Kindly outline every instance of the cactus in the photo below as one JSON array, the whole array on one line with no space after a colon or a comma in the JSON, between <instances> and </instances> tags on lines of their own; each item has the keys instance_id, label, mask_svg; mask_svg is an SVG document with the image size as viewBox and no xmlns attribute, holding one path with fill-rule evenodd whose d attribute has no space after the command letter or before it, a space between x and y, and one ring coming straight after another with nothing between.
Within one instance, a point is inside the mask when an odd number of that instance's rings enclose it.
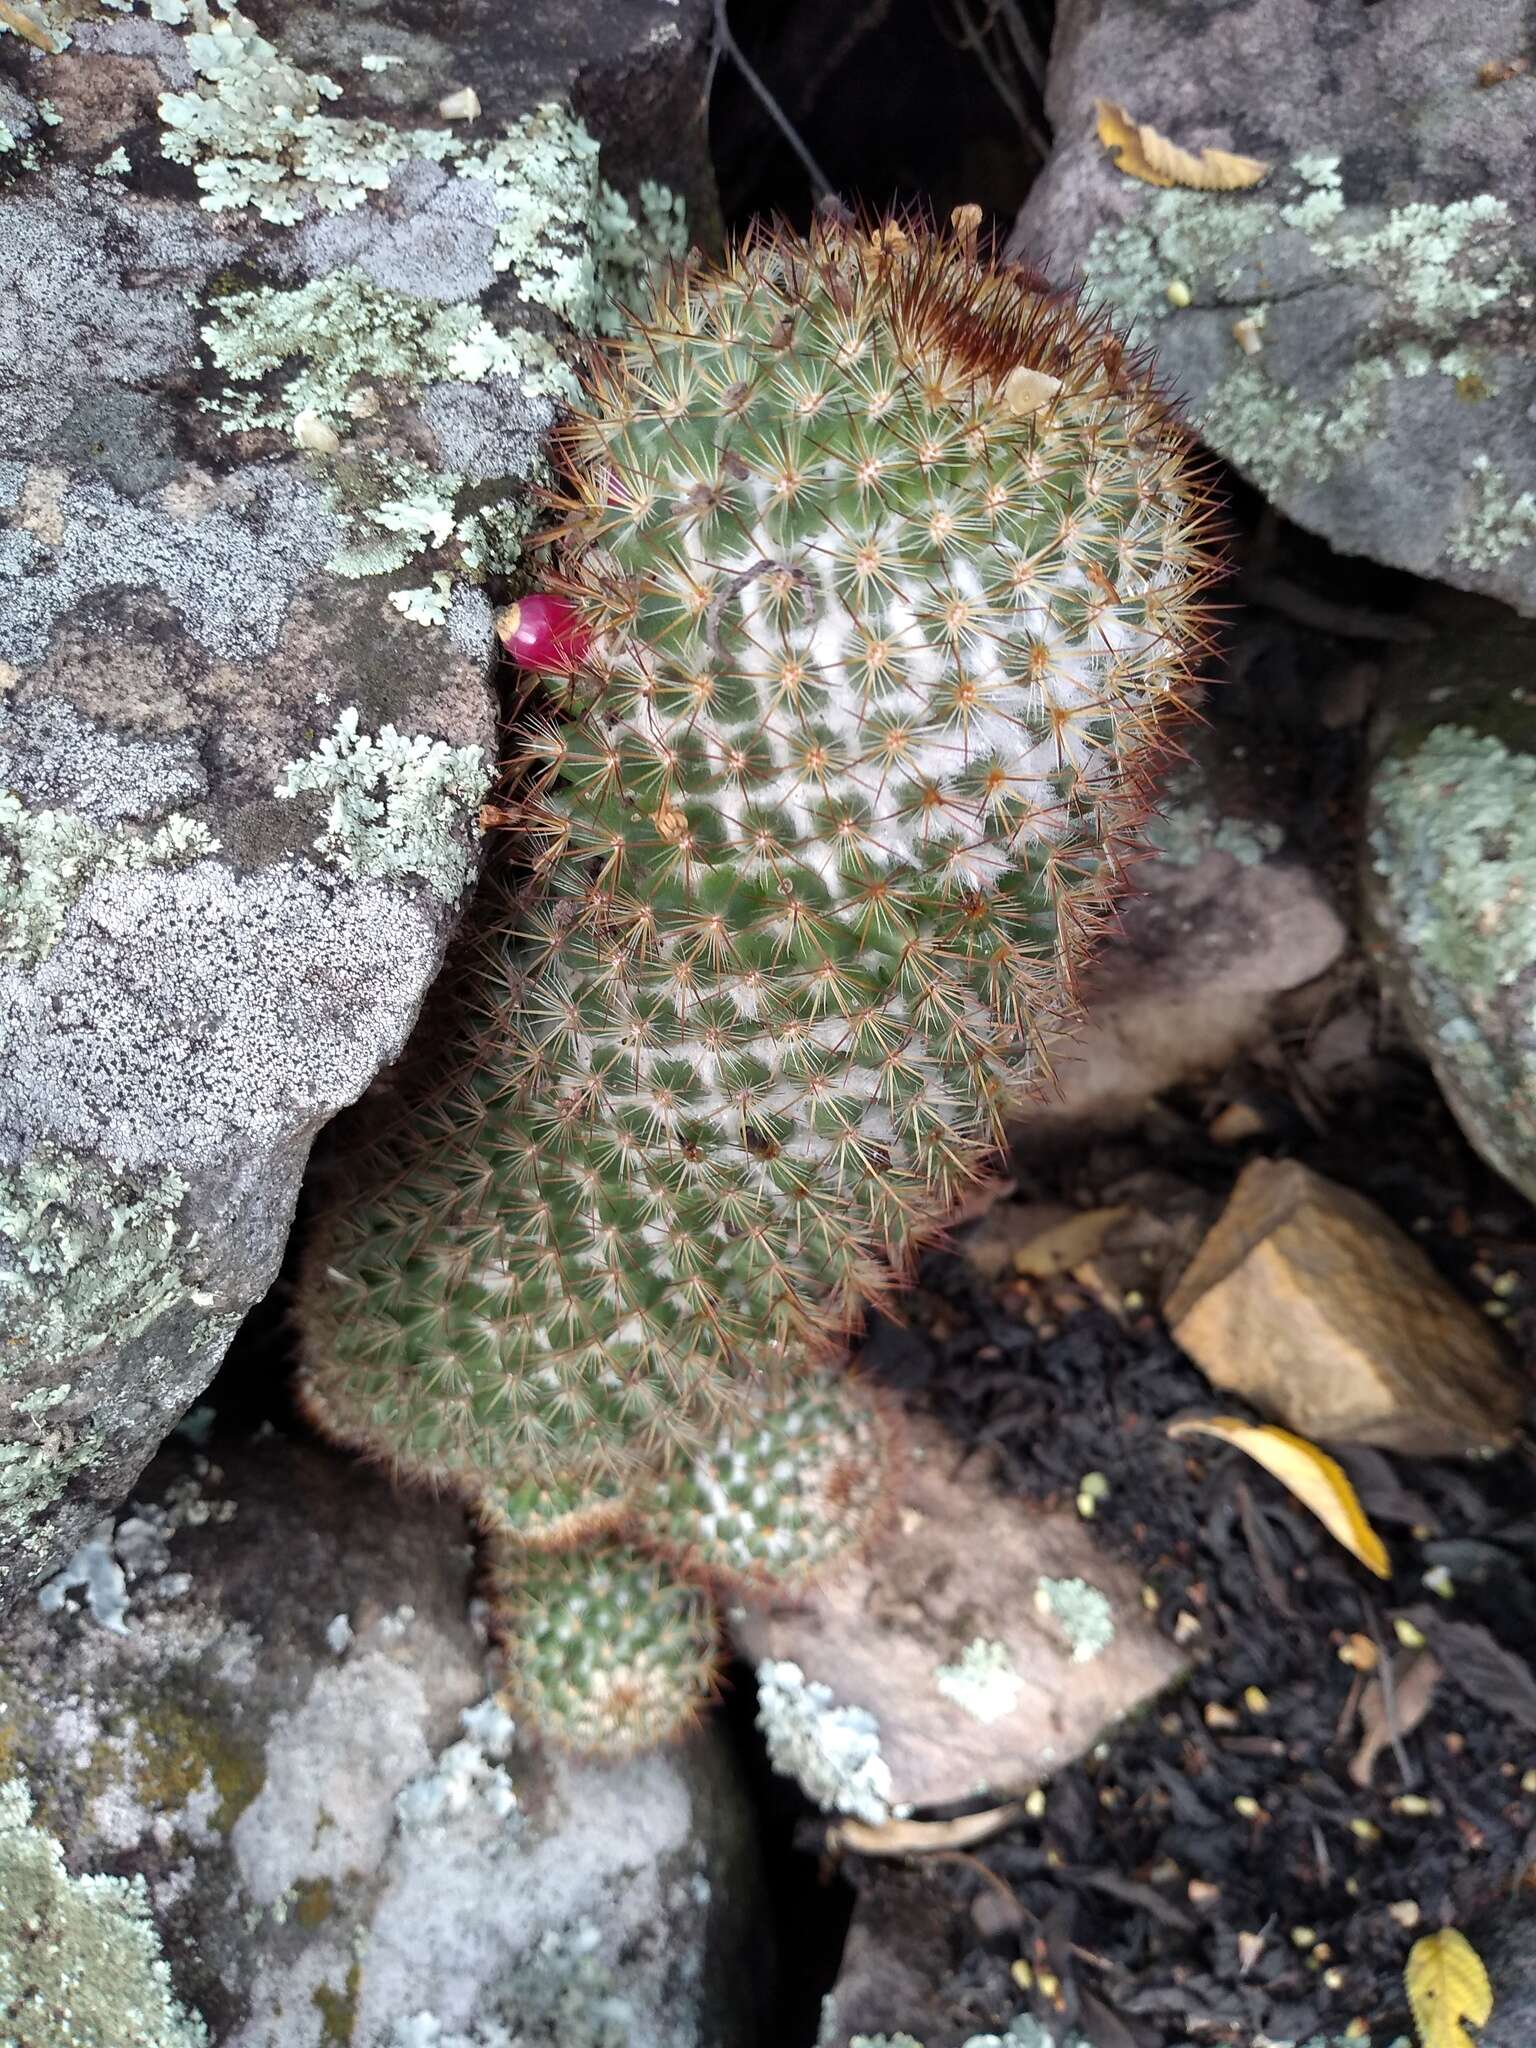
<instances>
[{"instance_id":1,"label":"cactus","mask_svg":"<svg viewBox=\"0 0 1536 2048\"><path fill-rule=\"evenodd\" d=\"M467 1017L472 1056L408 1120L316 1234L300 1290L306 1400L330 1433L470 1496L502 1545L553 1547L623 1535L695 1579L796 1576L862 1541L878 1512L886 1430L857 1393L821 1375L864 1306L886 1294L992 1158L1007 1104L1041 1077L1046 1035L1069 1011L1077 970L1117 888L1204 631L1213 560L1203 482L1142 361L1074 301L988 260L963 214L952 233L839 225L752 235L723 267L685 266L585 369L586 404L559 437L564 519L551 536L554 591L504 622L521 659L546 670L543 710L523 722L513 812L538 849L534 900L492 916ZM520 1612L541 1612L576 1568L531 1565Z\"/></svg>"}]
</instances>

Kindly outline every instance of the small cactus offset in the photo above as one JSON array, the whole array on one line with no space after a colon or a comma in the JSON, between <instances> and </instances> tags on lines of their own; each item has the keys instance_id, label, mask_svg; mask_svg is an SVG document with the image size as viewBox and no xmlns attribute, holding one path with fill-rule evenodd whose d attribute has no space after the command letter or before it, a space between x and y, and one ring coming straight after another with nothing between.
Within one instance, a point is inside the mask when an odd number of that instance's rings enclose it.
<instances>
[{"instance_id":1,"label":"small cactus offset","mask_svg":"<svg viewBox=\"0 0 1536 2048\"><path fill-rule=\"evenodd\" d=\"M578 1565L531 1553L602 1538L608 1586L633 1590L662 1558L675 1584L798 1578L858 1546L879 1517L890 1430L862 1392L826 1367L859 1311L886 1292L992 1158L1007 1103L1040 1078L1044 1034L1069 1012L1074 978L1122 875L1203 634L1214 564L1203 484L1145 365L1079 304L989 260L964 209L953 231L836 225L752 235L723 267L685 266L586 368L586 405L560 438L566 491L549 596L529 601L503 627L519 659L546 672L546 710L522 731L522 820L538 845L542 895L487 942L464 1069L389 1142L387 1164L323 1220L300 1287L306 1398L325 1428L400 1468L462 1489L494 1531L505 1605L523 1617L510 1662L535 1717L596 1747L604 1719L570 1704L607 1667L595 1651L552 1666L547 1645L570 1645ZM690 1631L662 1600L648 1670L702 1692ZM610 1747L658 1725L657 1692L626 1658L620 1694L644 1697Z\"/></svg>"}]
</instances>

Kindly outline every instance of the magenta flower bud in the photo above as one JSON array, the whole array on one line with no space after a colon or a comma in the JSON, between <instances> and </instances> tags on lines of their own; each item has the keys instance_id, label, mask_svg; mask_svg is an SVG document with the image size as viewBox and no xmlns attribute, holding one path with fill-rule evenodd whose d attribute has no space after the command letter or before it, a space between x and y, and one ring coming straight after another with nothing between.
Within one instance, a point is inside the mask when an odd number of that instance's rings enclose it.
<instances>
[{"instance_id":1,"label":"magenta flower bud","mask_svg":"<svg viewBox=\"0 0 1536 2048\"><path fill-rule=\"evenodd\" d=\"M533 593L506 607L497 617L497 630L508 655L520 666L541 671L568 672L582 662L590 643L590 633L570 599L550 593Z\"/></svg>"}]
</instances>

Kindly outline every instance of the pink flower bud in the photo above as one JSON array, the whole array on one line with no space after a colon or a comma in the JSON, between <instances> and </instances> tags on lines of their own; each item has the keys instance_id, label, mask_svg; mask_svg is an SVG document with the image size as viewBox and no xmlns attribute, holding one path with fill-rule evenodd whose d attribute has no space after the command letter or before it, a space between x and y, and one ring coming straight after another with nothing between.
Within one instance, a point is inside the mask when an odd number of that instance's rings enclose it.
<instances>
[{"instance_id":1,"label":"pink flower bud","mask_svg":"<svg viewBox=\"0 0 1536 2048\"><path fill-rule=\"evenodd\" d=\"M506 607L497 617L497 630L508 655L520 666L540 671L568 672L580 664L590 644L590 633L570 599L550 593L533 593Z\"/></svg>"}]
</instances>

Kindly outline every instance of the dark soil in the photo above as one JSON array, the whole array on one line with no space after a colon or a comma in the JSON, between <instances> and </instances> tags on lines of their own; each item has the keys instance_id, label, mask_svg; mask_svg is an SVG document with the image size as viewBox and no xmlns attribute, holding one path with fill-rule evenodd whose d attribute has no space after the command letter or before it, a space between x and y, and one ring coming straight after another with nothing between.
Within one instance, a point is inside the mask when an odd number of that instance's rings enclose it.
<instances>
[{"instance_id":1,"label":"dark soil","mask_svg":"<svg viewBox=\"0 0 1536 2048\"><path fill-rule=\"evenodd\" d=\"M850 1867L863 1888L924 1886L951 1929L952 1973L942 1988L959 2039L1020 2009L1019 1956L1059 1981L1054 1997L1031 1994L1039 2018L1106 2048L1185 2042L1305 2041L1365 2018L1378 2044L1410 2031L1400 1984L1404 1957L1418 1935L1451 1922L1466 1930L1523 1881L1536 1858L1536 1774L1525 1781L1536 1729L1536 1496L1530 1463L1518 1453L1479 1466L1341 1453L1396 1566L1390 1586L1372 1578L1275 1481L1234 1449L1170 1441L1164 1425L1185 1411L1214 1412L1211 1390L1149 1309L1115 1314L1061 1285L1045 1303L1033 1283L983 1284L958 1255L928 1259L904 1324L873 1328L863 1362L996 1462L1002 1483L1041 1505L1071 1505L1087 1472L1109 1480L1094 1523L1109 1551L1135 1562L1164 1630L1185 1634L1194 1672L1181 1692L1049 1784L1043 1812L961 1859L914 1874L869 1861ZM1474 1299L1496 1304L1526 1364L1536 1363L1536 1217L1468 1153L1422 1068L1387 1059L1370 1094L1336 1106L1319 1131L1298 1110L1288 1122L1295 1142L1261 1141L1266 1153L1289 1152L1376 1199ZM1242 1161L1204 1136L1205 1101L1168 1104L1138 1133L1067 1161L1022 1167L1019 1198L1169 1202L1176 1186L1220 1196ZM1382 1750L1369 1788L1350 1781L1364 1678L1338 1655L1358 1635L1407 1666L1397 1624L1418 1628L1444 1668L1421 1724ZM1274 1087L1271 1072L1232 1076L1213 1095ZM1436 1565L1451 1572L1455 1597L1440 1600L1422 1582Z\"/></svg>"}]
</instances>

